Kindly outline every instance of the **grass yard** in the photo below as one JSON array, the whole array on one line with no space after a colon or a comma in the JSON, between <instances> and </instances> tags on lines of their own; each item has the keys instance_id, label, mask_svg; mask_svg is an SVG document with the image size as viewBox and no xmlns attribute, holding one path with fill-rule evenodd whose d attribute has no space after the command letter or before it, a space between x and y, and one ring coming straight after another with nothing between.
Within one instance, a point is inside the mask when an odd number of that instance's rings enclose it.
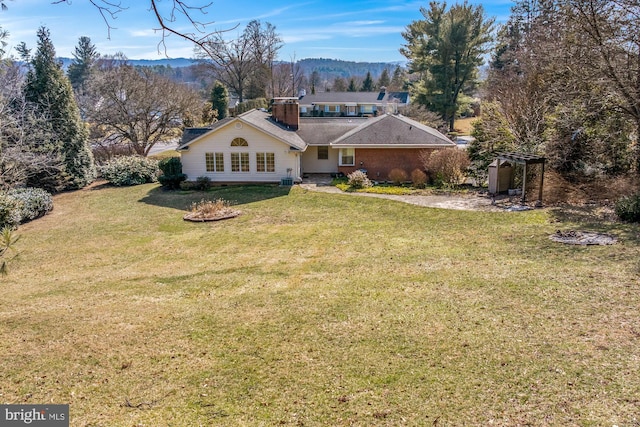
<instances>
[{"instance_id":1,"label":"grass yard","mask_svg":"<svg viewBox=\"0 0 640 427\"><path fill-rule=\"evenodd\" d=\"M188 223L181 219L192 202L201 200L204 193L167 193L154 184L127 188L100 187L56 196L54 212L20 228L19 258L11 263L10 275L1 279L0 308L0 403L69 403L72 426L357 426L484 425L631 426L640 424L640 236L638 226L596 222L547 210L512 213L488 213L438 210L378 199L269 187L221 187L206 193L207 198L233 200L243 213L234 219L210 223ZM559 228L611 232L619 238L618 245L585 247L561 245L547 238Z\"/></svg>"}]
</instances>

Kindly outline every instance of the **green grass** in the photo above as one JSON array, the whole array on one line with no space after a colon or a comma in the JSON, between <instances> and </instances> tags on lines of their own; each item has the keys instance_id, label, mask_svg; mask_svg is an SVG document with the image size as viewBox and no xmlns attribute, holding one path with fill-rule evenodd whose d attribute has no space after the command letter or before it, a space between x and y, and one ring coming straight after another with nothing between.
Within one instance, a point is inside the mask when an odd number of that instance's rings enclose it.
<instances>
[{"instance_id":1,"label":"green grass","mask_svg":"<svg viewBox=\"0 0 640 427\"><path fill-rule=\"evenodd\" d=\"M433 425L635 425L640 417L640 359L637 354L640 336L640 240L637 226L598 222L548 209L510 214L437 210L384 200L265 186L220 187L206 193L206 198L231 200L243 212L238 218L212 223L189 223L181 220L191 203L203 199L203 192L166 192L152 184L128 188L99 188L56 195L54 212L20 228L19 257L12 262L10 275L1 279L0 329L3 351L0 360L0 402L5 403L70 403L71 426L209 426L304 425L308 426ZM621 240L616 246L582 247L560 245L547 239L555 230L578 228L610 232Z\"/></svg>"}]
</instances>

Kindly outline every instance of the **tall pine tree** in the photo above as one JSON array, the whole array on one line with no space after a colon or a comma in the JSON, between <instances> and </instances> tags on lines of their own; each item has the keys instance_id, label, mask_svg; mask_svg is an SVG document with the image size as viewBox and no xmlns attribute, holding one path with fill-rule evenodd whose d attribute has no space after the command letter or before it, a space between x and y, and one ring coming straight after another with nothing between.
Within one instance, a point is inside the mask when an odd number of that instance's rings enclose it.
<instances>
[{"instance_id":1,"label":"tall pine tree","mask_svg":"<svg viewBox=\"0 0 640 427\"><path fill-rule=\"evenodd\" d=\"M370 92L375 90L375 86L370 72L368 71L366 76L363 82L361 89L362 92Z\"/></svg>"},{"instance_id":2,"label":"tall pine tree","mask_svg":"<svg viewBox=\"0 0 640 427\"><path fill-rule=\"evenodd\" d=\"M49 29L42 27L37 31L38 41L37 51L30 62L31 67L27 73L24 91L26 100L34 105L36 110L47 119L53 135L52 140L47 142L43 141L43 149L61 157L64 163L64 176L54 177L54 183L35 182L30 184L50 187L53 186L65 189L75 189L84 187L95 179L96 173L93 156L88 143L88 132L80 117L79 109L75 100L70 82L62 70L61 65L55 58L55 50L50 38Z\"/></svg>"},{"instance_id":3,"label":"tall pine tree","mask_svg":"<svg viewBox=\"0 0 640 427\"><path fill-rule=\"evenodd\" d=\"M99 56L94 45L91 42L91 38L84 36L80 37L73 55L74 58L68 68L67 74L74 90L80 90L91 74L94 65Z\"/></svg>"}]
</instances>

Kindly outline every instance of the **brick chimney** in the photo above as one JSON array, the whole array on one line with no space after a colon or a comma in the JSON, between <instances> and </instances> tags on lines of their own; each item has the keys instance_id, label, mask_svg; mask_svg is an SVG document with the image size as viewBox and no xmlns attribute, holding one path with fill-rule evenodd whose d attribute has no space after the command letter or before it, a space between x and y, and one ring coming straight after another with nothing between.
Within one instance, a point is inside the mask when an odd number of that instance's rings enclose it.
<instances>
[{"instance_id":1,"label":"brick chimney","mask_svg":"<svg viewBox=\"0 0 640 427\"><path fill-rule=\"evenodd\" d=\"M299 130L299 109L298 98L274 98L272 105L272 118L276 121L294 130Z\"/></svg>"}]
</instances>

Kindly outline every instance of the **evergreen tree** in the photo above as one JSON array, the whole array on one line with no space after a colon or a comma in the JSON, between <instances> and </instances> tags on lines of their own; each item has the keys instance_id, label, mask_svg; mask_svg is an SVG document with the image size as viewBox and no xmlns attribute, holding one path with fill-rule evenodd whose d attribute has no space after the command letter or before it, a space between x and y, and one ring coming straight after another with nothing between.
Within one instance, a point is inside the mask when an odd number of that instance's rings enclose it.
<instances>
[{"instance_id":1,"label":"evergreen tree","mask_svg":"<svg viewBox=\"0 0 640 427\"><path fill-rule=\"evenodd\" d=\"M366 76L363 82L361 89L362 92L370 92L375 90L374 83L370 72L368 71Z\"/></svg>"},{"instance_id":2,"label":"evergreen tree","mask_svg":"<svg viewBox=\"0 0 640 427\"><path fill-rule=\"evenodd\" d=\"M81 36L73 54L74 58L68 68L67 75L75 91L81 88L92 73L92 69L96 61L99 57L95 47L91 42L90 38L85 36Z\"/></svg>"},{"instance_id":3,"label":"evergreen tree","mask_svg":"<svg viewBox=\"0 0 640 427\"><path fill-rule=\"evenodd\" d=\"M378 89L383 87L388 88L391 82L388 69L386 67L382 72L377 84Z\"/></svg>"},{"instance_id":4,"label":"evergreen tree","mask_svg":"<svg viewBox=\"0 0 640 427\"><path fill-rule=\"evenodd\" d=\"M37 51L30 62L31 67L27 73L24 91L26 100L34 105L36 110L47 119L53 135L52 140L42 145L41 149L45 150L62 157L64 164L64 176L55 177L56 184L65 189L77 189L85 186L95 179L96 173L93 156L88 143L88 132L81 120L79 110L75 100L70 82L63 72L60 64L55 60L55 50L50 38L49 30L41 26L37 33L38 39Z\"/></svg>"},{"instance_id":5,"label":"evergreen tree","mask_svg":"<svg viewBox=\"0 0 640 427\"><path fill-rule=\"evenodd\" d=\"M229 100L229 96L227 88L220 82L216 81L211 92L210 101L212 105L212 109L217 111L217 119L220 120L224 119L227 116Z\"/></svg>"},{"instance_id":6,"label":"evergreen tree","mask_svg":"<svg viewBox=\"0 0 640 427\"><path fill-rule=\"evenodd\" d=\"M400 90L404 89L405 81L405 71L398 65L395 69L390 83L388 89L395 90Z\"/></svg>"},{"instance_id":7,"label":"evergreen tree","mask_svg":"<svg viewBox=\"0 0 640 427\"><path fill-rule=\"evenodd\" d=\"M349 84L348 89L347 87L347 92L357 92L357 88L356 86L355 79L353 78L351 78Z\"/></svg>"},{"instance_id":8,"label":"evergreen tree","mask_svg":"<svg viewBox=\"0 0 640 427\"><path fill-rule=\"evenodd\" d=\"M454 123L459 101L459 95L473 90L478 82L478 68L484 61L484 56L488 51L494 20L485 18L483 6L473 6L467 3L457 4L448 9L446 4L432 1L429 9L420 8L424 19L412 22L402 34L407 43L400 52L409 59L411 72L422 74L422 80L416 85L418 102L442 114L443 118L449 122L450 131L454 131Z\"/></svg>"}]
</instances>

